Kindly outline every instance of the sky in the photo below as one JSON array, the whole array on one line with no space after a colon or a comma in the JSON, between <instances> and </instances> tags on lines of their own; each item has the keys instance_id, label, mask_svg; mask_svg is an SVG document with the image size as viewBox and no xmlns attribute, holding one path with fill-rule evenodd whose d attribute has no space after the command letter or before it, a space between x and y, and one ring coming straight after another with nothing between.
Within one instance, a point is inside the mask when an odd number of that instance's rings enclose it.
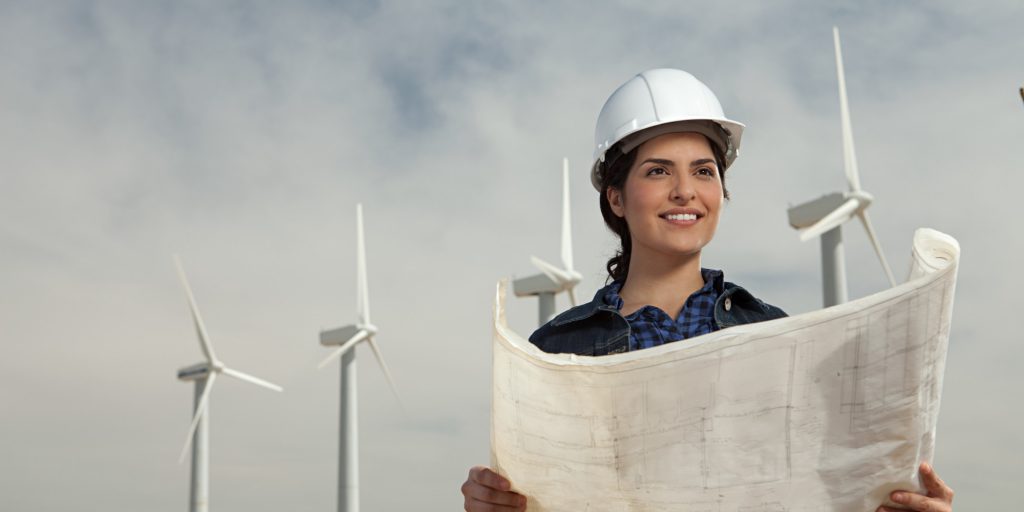
<instances>
[{"instance_id":1,"label":"sky","mask_svg":"<svg viewBox=\"0 0 1024 512\"><path fill-rule=\"evenodd\" d=\"M193 387L176 379L176 370L202 360L171 254L180 254L218 356L228 365L284 386L282 394L221 378L211 399L211 503L216 510L330 510L335 507L339 368L315 369L328 350L318 344L318 331L355 321L355 204L364 204L371 305L381 347L407 408L399 408L367 348L358 348L362 502L365 510L454 510L463 506L459 488L470 466L489 462L491 302L499 278L531 275L530 254L558 262L561 158L570 159L575 265L585 276L576 293L589 298L604 282L604 264L617 245L602 223L588 175L596 114L613 88L646 68L675 67L690 71L714 89L729 116L747 125L739 158L726 176L732 198L701 261L793 315L820 308L819 250L816 242L801 243L787 223L785 208L845 187L831 29L840 31L862 186L876 198L869 211L889 260L900 279L907 274L912 233L923 226L956 236L962 248L935 461L939 474L955 489L957 510L999 509L1021 500L1011 495L1024 475L1020 361L1024 354L1013 293L1024 284L1015 255L1024 249L1024 231L1015 227L1024 160L1024 37L1024 7L1017 1L709 2L393 2L308 0L289 2L0 2L0 383L0 508L7 510L180 510L188 505L189 465L177 462L191 415ZM888 286L860 225L844 228L851 298L866 296ZM536 327L536 300L511 299L511 327L526 335Z\"/></svg>"}]
</instances>

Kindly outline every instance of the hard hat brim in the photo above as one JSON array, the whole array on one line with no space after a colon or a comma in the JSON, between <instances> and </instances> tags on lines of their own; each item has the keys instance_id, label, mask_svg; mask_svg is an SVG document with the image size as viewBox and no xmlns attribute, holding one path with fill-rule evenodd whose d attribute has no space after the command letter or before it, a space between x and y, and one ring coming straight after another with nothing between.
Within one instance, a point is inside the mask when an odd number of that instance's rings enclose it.
<instances>
[{"instance_id":1,"label":"hard hat brim","mask_svg":"<svg viewBox=\"0 0 1024 512\"><path fill-rule=\"evenodd\" d=\"M708 138L710 142L718 146L724 156L725 169L729 168L737 156L742 135L745 125L738 122L726 119L689 119L663 123L654 123L648 126L638 128L634 131L625 135L613 145L596 157L591 170L591 183L598 191L602 193L600 172L603 164L608 160L609 153L615 153L615 158L631 151L649 140L665 134L691 132L699 133Z\"/></svg>"}]
</instances>

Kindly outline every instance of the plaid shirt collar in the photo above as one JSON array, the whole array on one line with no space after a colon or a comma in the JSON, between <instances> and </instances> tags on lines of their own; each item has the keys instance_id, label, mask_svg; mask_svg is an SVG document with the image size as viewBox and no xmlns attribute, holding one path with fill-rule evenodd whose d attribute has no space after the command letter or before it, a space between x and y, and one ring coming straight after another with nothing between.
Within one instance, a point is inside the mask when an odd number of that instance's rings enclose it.
<instances>
[{"instance_id":1,"label":"plaid shirt collar","mask_svg":"<svg viewBox=\"0 0 1024 512\"><path fill-rule=\"evenodd\" d=\"M724 273L719 270L701 268L701 272L705 285L688 297L677 318L673 319L664 311L654 306L646 305L625 317L630 326L630 351L647 348L712 332L718 328L714 320L714 307L717 300L724 290ZM605 304L621 311L623 300L619 294L623 281L614 281L601 290L597 294Z\"/></svg>"}]
</instances>

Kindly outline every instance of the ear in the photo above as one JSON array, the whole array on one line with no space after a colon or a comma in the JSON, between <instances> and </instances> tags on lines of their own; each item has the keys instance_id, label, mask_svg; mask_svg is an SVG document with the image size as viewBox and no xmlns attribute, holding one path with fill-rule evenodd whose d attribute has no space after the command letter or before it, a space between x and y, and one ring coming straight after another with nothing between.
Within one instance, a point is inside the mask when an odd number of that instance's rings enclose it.
<instances>
[{"instance_id":1,"label":"ear","mask_svg":"<svg viewBox=\"0 0 1024 512\"><path fill-rule=\"evenodd\" d=\"M614 214L619 217L624 217L624 210L622 194L622 190L611 186L605 191L609 205Z\"/></svg>"}]
</instances>

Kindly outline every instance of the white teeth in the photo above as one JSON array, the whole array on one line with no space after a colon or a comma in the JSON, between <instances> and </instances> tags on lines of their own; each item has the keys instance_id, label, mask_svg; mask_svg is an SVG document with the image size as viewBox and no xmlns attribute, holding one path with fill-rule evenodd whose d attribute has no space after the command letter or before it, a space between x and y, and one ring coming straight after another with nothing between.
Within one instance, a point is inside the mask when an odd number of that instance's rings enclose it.
<instances>
[{"instance_id":1,"label":"white teeth","mask_svg":"<svg viewBox=\"0 0 1024 512\"><path fill-rule=\"evenodd\" d=\"M670 214L665 216L666 219L671 220L687 221L696 220L697 218L696 214Z\"/></svg>"}]
</instances>

